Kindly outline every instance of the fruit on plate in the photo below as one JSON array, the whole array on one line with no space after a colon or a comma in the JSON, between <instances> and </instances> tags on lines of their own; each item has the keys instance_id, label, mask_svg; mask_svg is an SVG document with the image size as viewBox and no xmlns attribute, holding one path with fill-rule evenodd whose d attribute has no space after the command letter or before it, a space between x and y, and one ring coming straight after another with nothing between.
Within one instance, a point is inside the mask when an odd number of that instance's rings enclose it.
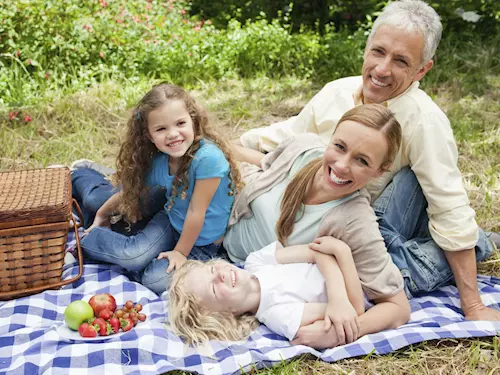
<instances>
[{"instance_id":1,"label":"fruit on plate","mask_svg":"<svg viewBox=\"0 0 500 375\"><path fill-rule=\"evenodd\" d=\"M109 318L109 323L113 331L113 333L118 333L118 332L120 328L120 323L119 318L111 318L110 320Z\"/></svg>"},{"instance_id":2,"label":"fruit on plate","mask_svg":"<svg viewBox=\"0 0 500 375\"><path fill-rule=\"evenodd\" d=\"M78 330L79 334L83 337L85 337L92 338L97 336L97 331L95 327L91 324L87 323L83 323L79 326Z\"/></svg>"},{"instance_id":3,"label":"fruit on plate","mask_svg":"<svg viewBox=\"0 0 500 375\"><path fill-rule=\"evenodd\" d=\"M109 310L112 314L116 309L116 303L115 299L111 294L107 293L98 294L93 296L89 301L89 303L93 310L96 317L99 317L99 312L104 309Z\"/></svg>"},{"instance_id":4,"label":"fruit on plate","mask_svg":"<svg viewBox=\"0 0 500 375\"><path fill-rule=\"evenodd\" d=\"M85 301L81 300L77 300L69 304L64 311L64 315L65 321L69 328L73 330L77 331L82 323L94 317L94 312L90 304Z\"/></svg>"},{"instance_id":5,"label":"fruit on plate","mask_svg":"<svg viewBox=\"0 0 500 375\"><path fill-rule=\"evenodd\" d=\"M125 319L121 318L119 320L122 331L126 332L130 330L134 327L134 322L129 318Z\"/></svg>"},{"instance_id":6,"label":"fruit on plate","mask_svg":"<svg viewBox=\"0 0 500 375\"><path fill-rule=\"evenodd\" d=\"M112 316L113 314L114 313L107 309L103 309L99 311L98 316L98 317L103 319L105 320L109 320Z\"/></svg>"}]
</instances>

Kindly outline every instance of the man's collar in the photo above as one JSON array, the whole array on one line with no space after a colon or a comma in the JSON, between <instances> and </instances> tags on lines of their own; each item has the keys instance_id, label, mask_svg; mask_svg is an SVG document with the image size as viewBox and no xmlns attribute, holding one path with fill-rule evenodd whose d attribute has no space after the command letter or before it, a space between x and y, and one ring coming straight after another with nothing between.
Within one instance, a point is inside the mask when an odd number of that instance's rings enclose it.
<instances>
[{"instance_id":1,"label":"man's collar","mask_svg":"<svg viewBox=\"0 0 500 375\"><path fill-rule=\"evenodd\" d=\"M388 106L401 97L409 92L410 90L418 88L420 83L419 81L414 81L406 90L397 96L393 98L387 100L382 103L381 104L387 107ZM363 90L363 84L361 84L359 88L355 91L353 95L354 105L357 106L364 104Z\"/></svg>"}]
</instances>

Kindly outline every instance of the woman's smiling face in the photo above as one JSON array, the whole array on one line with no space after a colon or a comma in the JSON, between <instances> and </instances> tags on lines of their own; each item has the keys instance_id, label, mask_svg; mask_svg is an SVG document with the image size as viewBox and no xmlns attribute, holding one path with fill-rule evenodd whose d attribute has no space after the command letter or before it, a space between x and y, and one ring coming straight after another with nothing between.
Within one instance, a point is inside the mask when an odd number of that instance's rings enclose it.
<instances>
[{"instance_id":1,"label":"woman's smiling face","mask_svg":"<svg viewBox=\"0 0 500 375\"><path fill-rule=\"evenodd\" d=\"M380 176L388 151L388 142L383 132L381 131L351 120L346 120L339 124L323 157L323 176L322 183L329 187L337 198L345 196L364 187L372 178Z\"/></svg>"}]
</instances>

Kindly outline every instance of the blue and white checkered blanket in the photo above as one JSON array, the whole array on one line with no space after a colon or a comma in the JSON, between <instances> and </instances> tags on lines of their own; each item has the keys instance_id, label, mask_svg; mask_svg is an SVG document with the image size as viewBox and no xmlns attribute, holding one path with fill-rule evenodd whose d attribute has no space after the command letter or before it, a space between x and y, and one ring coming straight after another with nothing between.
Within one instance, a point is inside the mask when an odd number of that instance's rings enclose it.
<instances>
[{"instance_id":1,"label":"blue and white checkered blanket","mask_svg":"<svg viewBox=\"0 0 500 375\"><path fill-rule=\"evenodd\" d=\"M428 295L411 300L412 315L409 323L400 328L365 336L351 344L323 351L319 351L303 346L291 346L287 340L273 333L263 326L251 335L248 341L235 343L215 342L197 349L184 345L181 340L165 328L167 305L165 301L143 286L128 279L119 267L101 264L85 264L83 277L78 281L55 291L48 291L32 296L0 303L0 374L109 374L156 374L179 369L205 374L231 374L274 365L301 354L310 353L327 362L373 353L385 354L411 344L433 339L493 336L500 332L500 322L477 321L473 322L465 321L460 309L456 287L448 286ZM100 292L108 292L114 295L119 303L131 300L142 303L148 319L130 331L103 341L75 341L61 336L58 329L63 324L65 307L71 302ZM484 304L500 309L500 278L479 276L478 281ZM63 278L71 278L79 272L76 264L65 265Z\"/></svg>"}]
</instances>

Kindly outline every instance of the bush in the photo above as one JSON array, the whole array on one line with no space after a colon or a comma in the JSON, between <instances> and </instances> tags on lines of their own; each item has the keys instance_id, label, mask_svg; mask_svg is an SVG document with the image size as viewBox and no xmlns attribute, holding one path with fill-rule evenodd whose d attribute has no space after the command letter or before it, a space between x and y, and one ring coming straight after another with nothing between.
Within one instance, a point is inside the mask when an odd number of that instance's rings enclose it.
<instances>
[{"instance_id":1,"label":"bush","mask_svg":"<svg viewBox=\"0 0 500 375\"><path fill-rule=\"evenodd\" d=\"M262 18L252 21L241 22L230 18L225 29L218 29L210 21L189 15L190 5L187 0L135 0L131 1L101 0L83 2L79 0L11 0L8 6L0 6L0 102L10 107L22 107L39 102L56 92L69 92L79 90L107 79L133 84L145 78L163 79L188 87L196 86L201 81L260 75L275 77L291 75L309 78L322 84L338 77L360 74L367 24L359 26L359 19L356 27L325 24L324 35L305 26L292 33L297 24L284 13L281 21ZM459 37L451 32L438 52L438 63L443 62L453 69L441 66L438 74L431 75L431 82L437 83L452 79L454 72L463 71L472 89L482 87L474 82L485 83L485 69L498 70L497 50L494 33L490 45L481 41L482 34L464 31ZM485 13L484 24L492 17L498 16L498 7L483 0L468 0L467 4L481 2ZM481 59L486 65L482 68L474 64L476 57L470 58L470 48L460 47L465 43L474 47L475 52L488 51ZM341 13L348 9L349 1L339 1L335 9L329 4L329 10ZM446 24L449 29L467 21L449 17ZM377 8L375 1L360 2L364 10ZM296 12L298 5L293 3L290 12ZM476 79L474 72L481 72L482 78ZM468 25L480 29L482 23ZM458 0L452 0L453 7L459 4ZM438 0L438 10L444 8ZM455 61L466 61L471 63L462 64Z\"/></svg>"},{"instance_id":2,"label":"bush","mask_svg":"<svg viewBox=\"0 0 500 375\"><path fill-rule=\"evenodd\" d=\"M279 76L285 74L309 77L327 74L329 78L350 70L348 56L353 54L358 56L360 51L348 51L352 46L359 47L359 43L349 43L348 35L332 34L322 38L315 32L290 33L290 28L275 21L260 20L243 24L235 20L230 21L226 30L216 29L211 23L188 17L189 5L186 1L171 1L162 2L141 0L122 2L101 0L83 5L80 0L49 1L35 0L28 2L16 0L8 7L0 8L0 87L0 101L13 106L26 105L38 101L45 93L64 88L75 90L87 87L106 78L134 80L143 77L164 79L187 86L194 85L199 81L260 74ZM356 36L356 42L364 38Z\"/></svg>"}]
</instances>

